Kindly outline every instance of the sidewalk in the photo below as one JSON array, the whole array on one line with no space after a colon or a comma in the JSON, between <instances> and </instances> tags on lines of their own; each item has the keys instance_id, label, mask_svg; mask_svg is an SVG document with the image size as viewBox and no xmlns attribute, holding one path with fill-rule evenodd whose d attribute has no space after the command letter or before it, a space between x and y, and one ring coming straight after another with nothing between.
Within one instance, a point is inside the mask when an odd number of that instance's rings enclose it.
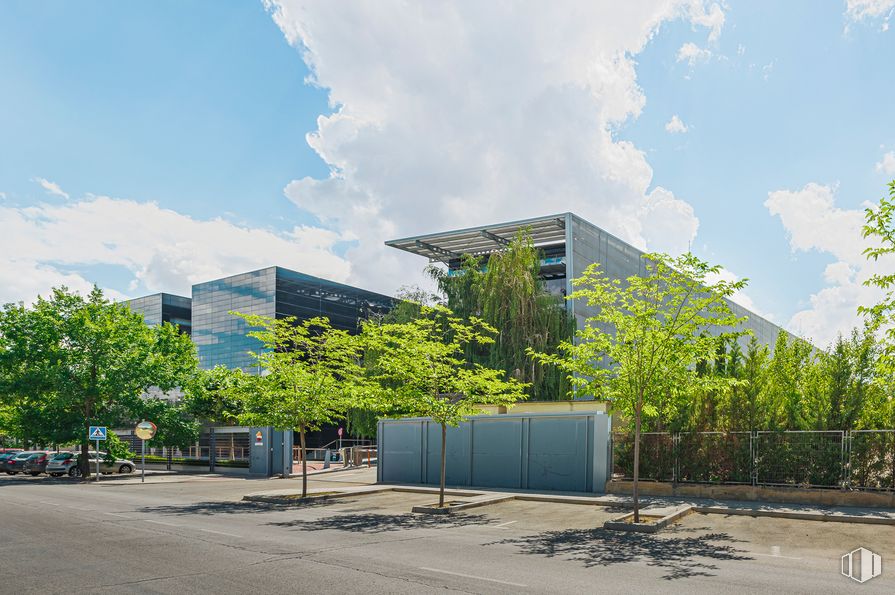
<instances>
[{"instance_id":1,"label":"sidewalk","mask_svg":"<svg viewBox=\"0 0 895 595\"><path fill-rule=\"evenodd\" d=\"M712 514L761 516L808 520L872 524L895 525L895 510L860 507L831 507L811 505L702 499L687 499L649 496L641 498L641 509L649 514L664 515L690 508L692 512ZM445 493L453 498L464 498L465 502L458 510L513 500L626 508L632 508L632 497L624 495L613 495L561 494L546 492L530 492L448 488ZM388 491L438 494L438 487L415 485L377 484L374 468L371 473L366 470L350 470L337 474L342 481L336 481L336 477L327 480L309 475L309 494L337 492L341 495L356 495ZM244 499L269 502L285 496L295 496L299 492L292 487L248 494Z\"/></svg>"}]
</instances>

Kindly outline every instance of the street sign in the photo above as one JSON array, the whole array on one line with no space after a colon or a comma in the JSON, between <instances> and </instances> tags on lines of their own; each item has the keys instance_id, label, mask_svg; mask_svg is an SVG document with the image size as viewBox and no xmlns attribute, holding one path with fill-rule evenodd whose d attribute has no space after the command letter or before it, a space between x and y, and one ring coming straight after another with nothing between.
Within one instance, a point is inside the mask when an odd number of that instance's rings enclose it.
<instances>
[{"instance_id":1,"label":"street sign","mask_svg":"<svg viewBox=\"0 0 895 595\"><path fill-rule=\"evenodd\" d=\"M90 426L88 434L90 440L97 441L103 440L107 440L107 428L103 426Z\"/></svg>"},{"instance_id":2,"label":"street sign","mask_svg":"<svg viewBox=\"0 0 895 595\"><path fill-rule=\"evenodd\" d=\"M338 437L341 438L342 438L343 434L343 429L344 428L340 427L338 429Z\"/></svg>"},{"instance_id":3,"label":"street sign","mask_svg":"<svg viewBox=\"0 0 895 595\"><path fill-rule=\"evenodd\" d=\"M261 432L260 430L256 432L255 437L255 446L263 446L263 437L262 430Z\"/></svg>"},{"instance_id":4,"label":"street sign","mask_svg":"<svg viewBox=\"0 0 895 595\"><path fill-rule=\"evenodd\" d=\"M143 420L136 426L135 431L136 436L142 440L149 440L153 438L157 431L157 427L154 423Z\"/></svg>"}]
</instances>

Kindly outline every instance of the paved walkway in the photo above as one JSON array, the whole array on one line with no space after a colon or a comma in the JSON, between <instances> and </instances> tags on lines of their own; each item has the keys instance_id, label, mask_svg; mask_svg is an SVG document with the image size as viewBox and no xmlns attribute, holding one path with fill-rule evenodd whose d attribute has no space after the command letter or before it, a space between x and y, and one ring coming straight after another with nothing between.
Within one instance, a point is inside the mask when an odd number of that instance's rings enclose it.
<instances>
[{"instance_id":1,"label":"paved walkway","mask_svg":"<svg viewBox=\"0 0 895 595\"><path fill-rule=\"evenodd\" d=\"M732 515L771 516L786 518L864 523L895 524L895 510L860 507L842 507L762 502L751 502L692 498L690 499L650 496L641 498L642 507L651 514L666 514L691 506L695 507L697 512ZM596 495L546 492L527 492L511 490L487 490L467 488L448 488L445 493L453 498L461 498L473 506L493 503L515 499L520 500L629 508L633 505L631 497L626 495ZM356 494L390 490L437 494L438 487L413 485L376 484L376 468L341 471L327 475L309 476L309 492L313 493L338 491L348 494ZM254 493L249 496L273 497L294 495L298 493L296 487L286 486L278 482L270 485L273 489ZM300 478L293 477L288 481L295 481Z\"/></svg>"}]
</instances>

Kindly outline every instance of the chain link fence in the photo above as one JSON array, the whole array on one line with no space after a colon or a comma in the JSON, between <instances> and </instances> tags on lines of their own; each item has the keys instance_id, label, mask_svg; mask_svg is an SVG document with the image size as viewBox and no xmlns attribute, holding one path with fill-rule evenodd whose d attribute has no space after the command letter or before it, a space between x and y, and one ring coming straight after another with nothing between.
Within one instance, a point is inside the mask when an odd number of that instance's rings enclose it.
<instances>
[{"instance_id":1,"label":"chain link fence","mask_svg":"<svg viewBox=\"0 0 895 595\"><path fill-rule=\"evenodd\" d=\"M707 432L673 433L651 432L641 434L640 479L666 482L840 488L872 490L895 490L895 430L863 430L859 431ZM613 437L613 478L618 479L633 479L634 432L614 432Z\"/></svg>"}]
</instances>

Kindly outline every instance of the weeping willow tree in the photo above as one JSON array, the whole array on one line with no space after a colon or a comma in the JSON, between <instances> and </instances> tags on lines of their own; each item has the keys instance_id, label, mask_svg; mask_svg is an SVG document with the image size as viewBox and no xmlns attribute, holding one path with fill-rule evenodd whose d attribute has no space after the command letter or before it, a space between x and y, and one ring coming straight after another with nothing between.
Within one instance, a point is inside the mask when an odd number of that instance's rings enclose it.
<instances>
[{"instance_id":1,"label":"weeping willow tree","mask_svg":"<svg viewBox=\"0 0 895 595\"><path fill-rule=\"evenodd\" d=\"M493 253L486 260L465 255L460 270L451 275L442 268L430 267L428 271L446 297L447 306L460 317L478 316L498 331L494 343L484 346L468 346L466 356L471 362L506 371L512 377L527 384L530 398L537 400L554 400L563 398L570 390L566 379L556 368L544 366L534 361L527 353L528 349L552 353L560 342L571 338L574 332L574 321L565 308L563 300L547 293L543 280L539 276L541 254L525 231L521 231L503 251Z\"/></svg>"}]
</instances>

